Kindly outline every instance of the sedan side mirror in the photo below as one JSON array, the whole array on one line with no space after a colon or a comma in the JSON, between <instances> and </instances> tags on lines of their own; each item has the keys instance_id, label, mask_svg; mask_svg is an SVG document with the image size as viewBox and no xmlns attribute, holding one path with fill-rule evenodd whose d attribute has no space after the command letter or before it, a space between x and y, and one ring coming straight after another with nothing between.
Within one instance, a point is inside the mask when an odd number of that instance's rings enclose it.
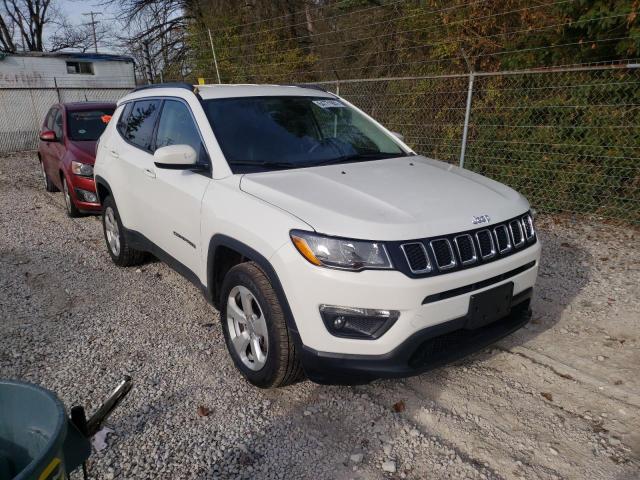
<instances>
[{"instance_id":1,"label":"sedan side mirror","mask_svg":"<svg viewBox=\"0 0 640 480\"><path fill-rule=\"evenodd\" d=\"M156 167L166 169L184 170L191 169L197 166L197 153L191 146L184 144L179 145L171 145L157 149L154 154L154 163Z\"/></svg>"},{"instance_id":2,"label":"sedan side mirror","mask_svg":"<svg viewBox=\"0 0 640 480\"><path fill-rule=\"evenodd\" d=\"M39 139L43 141L46 142L53 142L57 141L57 138L55 132L50 130L46 130L46 131L41 132Z\"/></svg>"},{"instance_id":3,"label":"sedan side mirror","mask_svg":"<svg viewBox=\"0 0 640 480\"><path fill-rule=\"evenodd\" d=\"M401 134L397 132L391 132L392 134L393 135L401 141L404 141L404 136Z\"/></svg>"}]
</instances>

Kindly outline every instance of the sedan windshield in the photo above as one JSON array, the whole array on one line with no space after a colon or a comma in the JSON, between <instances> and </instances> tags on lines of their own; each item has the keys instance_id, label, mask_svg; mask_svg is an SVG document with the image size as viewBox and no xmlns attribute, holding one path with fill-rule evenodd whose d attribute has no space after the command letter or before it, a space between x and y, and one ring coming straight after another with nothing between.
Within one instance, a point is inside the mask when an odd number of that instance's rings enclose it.
<instances>
[{"instance_id":1,"label":"sedan windshield","mask_svg":"<svg viewBox=\"0 0 640 480\"><path fill-rule=\"evenodd\" d=\"M204 101L205 110L224 155L234 172L256 171L304 167L399 157L407 155L390 136L359 112L337 99L329 98L280 96L214 99Z\"/></svg>"},{"instance_id":2,"label":"sedan windshield","mask_svg":"<svg viewBox=\"0 0 640 480\"><path fill-rule=\"evenodd\" d=\"M111 116L115 110L111 108L102 108L104 109L89 110L69 111L67 115L67 127L69 139L75 141L97 141L105 129Z\"/></svg>"}]
</instances>

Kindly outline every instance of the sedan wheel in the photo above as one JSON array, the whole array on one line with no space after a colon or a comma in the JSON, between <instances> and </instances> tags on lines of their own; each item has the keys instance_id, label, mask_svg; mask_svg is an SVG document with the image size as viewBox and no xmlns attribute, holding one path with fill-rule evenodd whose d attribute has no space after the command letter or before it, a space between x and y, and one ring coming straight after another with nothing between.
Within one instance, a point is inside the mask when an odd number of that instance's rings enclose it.
<instances>
[{"instance_id":1,"label":"sedan wheel","mask_svg":"<svg viewBox=\"0 0 640 480\"><path fill-rule=\"evenodd\" d=\"M41 173L43 178L44 186L46 190L49 190L49 183L48 179L44 166L44 162L42 161L40 161Z\"/></svg>"},{"instance_id":2,"label":"sedan wheel","mask_svg":"<svg viewBox=\"0 0 640 480\"><path fill-rule=\"evenodd\" d=\"M68 212L71 212L71 198L70 196L66 179L63 179L63 190L65 201L66 207Z\"/></svg>"},{"instance_id":3,"label":"sedan wheel","mask_svg":"<svg viewBox=\"0 0 640 480\"><path fill-rule=\"evenodd\" d=\"M69 191L69 188L65 177L63 177L62 180L63 191L65 202L67 212L68 216L74 218L80 216L80 212L75 205Z\"/></svg>"},{"instance_id":4,"label":"sedan wheel","mask_svg":"<svg viewBox=\"0 0 640 480\"><path fill-rule=\"evenodd\" d=\"M120 253L120 234L118 224L115 218L113 209L110 206L106 208L104 216L105 231L107 239L108 244L112 254L116 257L118 257Z\"/></svg>"},{"instance_id":5,"label":"sedan wheel","mask_svg":"<svg viewBox=\"0 0 640 480\"><path fill-rule=\"evenodd\" d=\"M253 371L257 371L263 368L267 360L269 344L266 320L263 311L256 298L249 289L243 286L235 286L230 292L228 298L226 316L229 337L237 355L245 366Z\"/></svg>"}]
</instances>

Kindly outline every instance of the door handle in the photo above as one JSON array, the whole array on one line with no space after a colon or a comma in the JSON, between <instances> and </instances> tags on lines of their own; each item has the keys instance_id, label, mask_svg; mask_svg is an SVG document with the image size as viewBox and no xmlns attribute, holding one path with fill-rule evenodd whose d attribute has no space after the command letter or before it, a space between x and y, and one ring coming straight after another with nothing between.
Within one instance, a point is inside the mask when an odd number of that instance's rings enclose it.
<instances>
[{"instance_id":1,"label":"door handle","mask_svg":"<svg viewBox=\"0 0 640 480\"><path fill-rule=\"evenodd\" d=\"M149 169L144 169L144 174L151 178L156 178L156 174L153 170Z\"/></svg>"},{"instance_id":2,"label":"door handle","mask_svg":"<svg viewBox=\"0 0 640 480\"><path fill-rule=\"evenodd\" d=\"M119 154L116 151L112 150L110 151L110 155L114 158L118 159L119 158Z\"/></svg>"}]
</instances>

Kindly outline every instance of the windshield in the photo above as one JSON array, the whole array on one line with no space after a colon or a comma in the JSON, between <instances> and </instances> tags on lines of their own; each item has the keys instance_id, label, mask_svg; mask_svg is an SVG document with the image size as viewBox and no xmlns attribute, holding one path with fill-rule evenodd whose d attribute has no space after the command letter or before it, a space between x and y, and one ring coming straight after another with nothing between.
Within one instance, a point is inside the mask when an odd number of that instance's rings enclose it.
<instances>
[{"instance_id":1,"label":"windshield","mask_svg":"<svg viewBox=\"0 0 640 480\"><path fill-rule=\"evenodd\" d=\"M114 108L101 108L103 109L73 111L67 112L67 127L69 139L75 141L97 141L105 129L111 116L114 112Z\"/></svg>"},{"instance_id":2,"label":"windshield","mask_svg":"<svg viewBox=\"0 0 640 480\"><path fill-rule=\"evenodd\" d=\"M281 96L214 99L204 101L204 107L217 139L228 162L234 172L267 170L281 168L295 168L347 162L372 160L403 156L407 155L390 137L366 117L337 99L327 98Z\"/></svg>"}]
</instances>

